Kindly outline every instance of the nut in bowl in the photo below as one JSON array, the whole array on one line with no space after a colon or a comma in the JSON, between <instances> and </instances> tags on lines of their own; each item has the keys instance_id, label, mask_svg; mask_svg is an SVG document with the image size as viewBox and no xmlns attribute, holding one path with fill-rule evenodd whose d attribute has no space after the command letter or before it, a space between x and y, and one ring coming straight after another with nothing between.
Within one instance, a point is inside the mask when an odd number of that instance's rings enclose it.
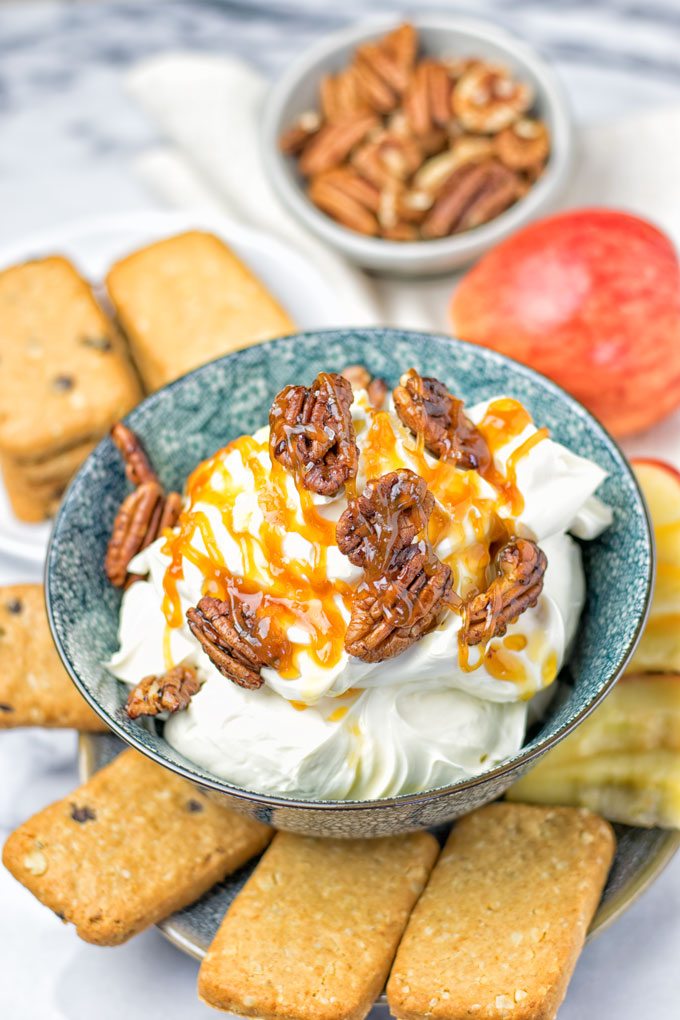
<instances>
[{"instance_id":1,"label":"nut in bowl","mask_svg":"<svg viewBox=\"0 0 680 1020\"><path fill-rule=\"evenodd\" d=\"M49 554L47 589L53 629L62 654L80 689L119 736L157 761L264 821L309 834L363 836L400 832L448 820L494 798L584 717L610 687L632 653L648 608L652 555L646 514L633 476L615 445L580 405L542 377L496 354L446 338L387 330L303 334L255 347L207 365L151 396L125 422L144 445L167 507L171 492L184 492L181 518L157 540L157 513L140 517L137 539L115 558L112 586L103 567L114 523L133 491L150 484L140 451L121 437L100 444L75 481L57 520ZM351 361L388 385L371 389L381 408L337 374ZM397 366L416 366L400 378ZM118 448L126 452L127 479Z\"/></svg>"},{"instance_id":2,"label":"nut in bowl","mask_svg":"<svg viewBox=\"0 0 680 1020\"><path fill-rule=\"evenodd\" d=\"M428 18L409 24L353 28L337 34L305 54L272 89L265 116L264 143L272 183L291 211L322 238L364 267L406 275L416 275L448 270L472 259L555 202L565 184L571 161L571 124L562 91L550 68L528 47L496 27L462 18Z\"/></svg>"}]
</instances>

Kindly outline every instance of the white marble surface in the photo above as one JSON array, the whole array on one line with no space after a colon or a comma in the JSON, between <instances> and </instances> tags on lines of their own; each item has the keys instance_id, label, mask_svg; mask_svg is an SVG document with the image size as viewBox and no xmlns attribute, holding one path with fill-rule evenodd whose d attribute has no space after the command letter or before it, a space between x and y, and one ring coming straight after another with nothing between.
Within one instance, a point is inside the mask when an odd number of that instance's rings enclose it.
<instances>
[{"instance_id":1,"label":"white marble surface","mask_svg":"<svg viewBox=\"0 0 680 1020\"><path fill-rule=\"evenodd\" d=\"M10 240L69 219L159 205L133 176L133 159L156 139L152 128L125 95L121 85L125 70L148 54L179 48L242 54L267 73L275 74L296 51L318 34L367 9L361 0L344 0L343 5L305 0L276 0L70 4L25 2L0 4L0 219L2 240ZM87 946L0 869L0 1019L14 1020L118 1020L122 1017L143 1020L188 1020L215 1015L194 996L197 966L152 931L113 951ZM541 46L558 63L579 121L591 123L680 100L680 2L669 0L635 4L624 0L595 3L477 0L475 14L489 13ZM680 858L622 919L584 951L560 1016L561 1020L674 1020L680 1012ZM75 736L27 731L0 735L0 835L75 784ZM38 579L39 571L20 563L1 560L0 583ZM372 13L400 9L388 0L372 0ZM429 9L453 6L434 0Z\"/></svg>"}]
</instances>

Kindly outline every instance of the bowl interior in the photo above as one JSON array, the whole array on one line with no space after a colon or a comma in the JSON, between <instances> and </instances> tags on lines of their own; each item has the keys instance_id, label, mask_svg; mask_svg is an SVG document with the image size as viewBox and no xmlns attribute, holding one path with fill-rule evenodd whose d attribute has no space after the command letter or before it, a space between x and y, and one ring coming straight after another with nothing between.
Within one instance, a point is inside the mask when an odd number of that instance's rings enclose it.
<instances>
[{"instance_id":1,"label":"bowl interior","mask_svg":"<svg viewBox=\"0 0 680 1020\"><path fill-rule=\"evenodd\" d=\"M633 475L617 446L584 408L548 380L494 352L442 336L399 331L363 329L300 334L252 347L203 366L145 400L125 419L142 438L165 486L179 490L197 463L234 438L264 424L272 398L286 383L309 383L319 371L340 370L350 363L362 363L393 386L403 370L414 365L424 375L436 375L468 403L504 393L520 399L554 438L601 465L610 474L600 493L614 511L614 524L596 541L583 544L587 599L576 644L564 673L567 680L531 739L514 758L478 778L446 788L452 791L510 772L566 733L594 704L623 668L640 634L650 599L653 553L646 511ZM124 689L101 665L116 648L120 594L109 585L102 567L113 519L128 488L118 454L109 438L100 443L71 484L55 523L46 566L46 591L53 632L65 663L82 692L117 734L155 759L203 785L253 801L313 804L241 791L181 757L157 732L130 721L123 711Z\"/></svg>"},{"instance_id":2,"label":"bowl interior","mask_svg":"<svg viewBox=\"0 0 680 1020\"><path fill-rule=\"evenodd\" d=\"M283 155L278 148L278 137L301 113L319 107L319 85L323 75L336 73L347 66L358 44L380 37L395 26L397 20L375 25L361 26L340 32L321 42L302 57L273 88L265 118L264 138L272 181L282 196L307 223L323 230L324 236L345 248L354 241L367 252L389 249L396 259L411 257L414 250L427 251L433 255L439 250L464 247L475 238L493 234L506 222L515 227L519 209L523 211L522 220L539 213L560 186L571 158L571 127L561 86L550 69L530 47L510 34L490 24L462 17L434 17L412 18L418 30L422 52L439 57L478 56L488 61L505 65L520 80L530 84L535 95L533 112L547 123L551 136L551 152L545 172L524 198L489 223L469 231L443 239L405 243L365 237L336 223L317 208L307 197L294 160Z\"/></svg>"}]
</instances>

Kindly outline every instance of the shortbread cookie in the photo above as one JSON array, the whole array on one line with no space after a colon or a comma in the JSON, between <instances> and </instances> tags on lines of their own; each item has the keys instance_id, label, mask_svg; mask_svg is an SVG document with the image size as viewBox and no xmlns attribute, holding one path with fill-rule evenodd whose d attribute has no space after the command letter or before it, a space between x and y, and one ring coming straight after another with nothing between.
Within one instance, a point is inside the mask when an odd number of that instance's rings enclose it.
<instances>
[{"instance_id":1,"label":"shortbread cookie","mask_svg":"<svg viewBox=\"0 0 680 1020\"><path fill-rule=\"evenodd\" d=\"M254 275L220 239L208 233L193 231L160 241L133 253L113 266L107 278L108 291L146 386L152 391L194 368L227 353L263 340L293 332L294 326L288 315Z\"/></svg>"},{"instance_id":2,"label":"shortbread cookie","mask_svg":"<svg viewBox=\"0 0 680 1020\"><path fill-rule=\"evenodd\" d=\"M141 390L124 343L95 300L89 287L66 258L52 257L15 266L0 272L0 427L0 452L6 458L28 458L46 455L71 443L102 435L140 400Z\"/></svg>"},{"instance_id":3,"label":"shortbread cookie","mask_svg":"<svg viewBox=\"0 0 680 1020\"><path fill-rule=\"evenodd\" d=\"M61 499L67 483L59 484L53 482L45 485L32 485L26 482L21 472L17 470L13 462L0 457L0 470L6 493L13 512L18 519L27 523L37 523L53 516L57 510Z\"/></svg>"},{"instance_id":4,"label":"shortbread cookie","mask_svg":"<svg viewBox=\"0 0 680 1020\"><path fill-rule=\"evenodd\" d=\"M403 1020L461 1020L476 1017L492 1020L552 1020L562 1001L591 920L598 904L616 845L611 827L602 819L584 810L495 803L464 817L455 826L424 893L414 911L398 951L386 991L392 1015Z\"/></svg>"},{"instance_id":5,"label":"shortbread cookie","mask_svg":"<svg viewBox=\"0 0 680 1020\"><path fill-rule=\"evenodd\" d=\"M395 950L410 913L423 888L438 853L438 842L427 833L371 840L341 840L309 838L280 832L229 910L199 971L199 996L213 1007L267 1020L358 1020L365 1017L383 986Z\"/></svg>"},{"instance_id":6,"label":"shortbread cookie","mask_svg":"<svg viewBox=\"0 0 680 1020\"><path fill-rule=\"evenodd\" d=\"M0 729L26 726L59 727L93 731L106 731L105 724L88 705L67 674L54 645L47 621L42 584L28 584L0 587Z\"/></svg>"},{"instance_id":7,"label":"shortbread cookie","mask_svg":"<svg viewBox=\"0 0 680 1020\"><path fill-rule=\"evenodd\" d=\"M101 437L97 436L78 443L55 452L47 457L36 459L17 459L9 461L28 485L39 486L55 483L66 485L77 471L98 443Z\"/></svg>"},{"instance_id":8,"label":"shortbread cookie","mask_svg":"<svg viewBox=\"0 0 680 1020\"><path fill-rule=\"evenodd\" d=\"M214 803L192 785L133 751L128 749L69 796L36 814L7 839L2 858L9 871L50 909L75 926L80 938L101 945L116 945L200 897L204 892L264 848L270 837L270 829Z\"/></svg>"}]
</instances>

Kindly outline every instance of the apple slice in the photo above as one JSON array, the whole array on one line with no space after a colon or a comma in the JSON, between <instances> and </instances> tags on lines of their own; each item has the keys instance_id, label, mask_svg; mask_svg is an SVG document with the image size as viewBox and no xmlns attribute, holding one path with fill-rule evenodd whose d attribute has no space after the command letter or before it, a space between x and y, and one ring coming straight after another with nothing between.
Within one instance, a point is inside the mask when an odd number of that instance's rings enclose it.
<instances>
[{"instance_id":1,"label":"apple slice","mask_svg":"<svg viewBox=\"0 0 680 1020\"><path fill-rule=\"evenodd\" d=\"M680 612L656 616L652 607L652 613L629 668L635 672L680 672Z\"/></svg>"},{"instance_id":2,"label":"apple slice","mask_svg":"<svg viewBox=\"0 0 680 1020\"><path fill-rule=\"evenodd\" d=\"M672 523L655 527L655 533L657 556L659 562L680 565L680 520Z\"/></svg>"},{"instance_id":3,"label":"apple slice","mask_svg":"<svg viewBox=\"0 0 680 1020\"><path fill-rule=\"evenodd\" d=\"M655 529L680 522L680 472L672 465L664 461L644 458L636 458L631 461L649 507Z\"/></svg>"},{"instance_id":4,"label":"apple slice","mask_svg":"<svg viewBox=\"0 0 680 1020\"><path fill-rule=\"evenodd\" d=\"M602 754L553 767L543 759L533 770L511 787L507 795L510 800L522 802L585 807L613 821L636 826L680 828L680 752L661 750L629 753Z\"/></svg>"},{"instance_id":5,"label":"apple slice","mask_svg":"<svg viewBox=\"0 0 680 1020\"><path fill-rule=\"evenodd\" d=\"M542 758L539 767L545 766L554 769L573 761L605 753L668 750L680 751L680 674L635 675L629 674L621 680L602 704L570 735Z\"/></svg>"}]
</instances>

